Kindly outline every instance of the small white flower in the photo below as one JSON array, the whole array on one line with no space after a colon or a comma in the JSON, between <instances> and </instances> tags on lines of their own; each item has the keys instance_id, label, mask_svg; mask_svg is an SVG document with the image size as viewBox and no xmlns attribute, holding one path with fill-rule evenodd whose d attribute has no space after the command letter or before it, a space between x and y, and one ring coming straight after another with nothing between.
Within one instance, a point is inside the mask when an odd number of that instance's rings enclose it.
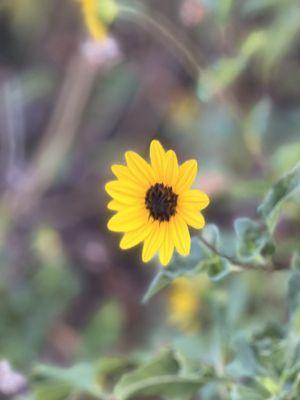
<instances>
[{"instance_id":1,"label":"small white flower","mask_svg":"<svg viewBox=\"0 0 300 400\"><path fill-rule=\"evenodd\" d=\"M1 361L0 362L0 394L7 395L13 395L17 393L24 388L25 388L26 384L26 379L19 373L13 370L11 366L8 361L4 360L3 360Z\"/></svg>"},{"instance_id":2,"label":"small white flower","mask_svg":"<svg viewBox=\"0 0 300 400\"><path fill-rule=\"evenodd\" d=\"M104 40L99 42L95 40L89 39L84 42L81 47L81 52L84 58L92 65L100 67L105 66L111 65L119 62L121 58L121 54L118 43L113 37L107 36Z\"/></svg>"}]
</instances>

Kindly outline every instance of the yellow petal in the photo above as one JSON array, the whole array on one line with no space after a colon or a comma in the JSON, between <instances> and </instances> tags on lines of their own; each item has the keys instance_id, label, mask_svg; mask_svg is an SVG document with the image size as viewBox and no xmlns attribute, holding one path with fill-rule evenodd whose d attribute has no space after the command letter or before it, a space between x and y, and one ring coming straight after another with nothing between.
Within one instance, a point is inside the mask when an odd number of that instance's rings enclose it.
<instances>
[{"instance_id":1,"label":"yellow petal","mask_svg":"<svg viewBox=\"0 0 300 400\"><path fill-rule=\"evenodd\" d=\"M157 221L153 221L152 228L152 230L149 236L145 239L142 252L142 261L146 263L147 262L151 260L160 247L164 237L165 231L165 224L161 224Z\"/></svg>"},{"instance_id":2,"label":"yellow petal","mask_svg":"<svg viewBox=\"0 0 300 400\"><path fill-rule=\"evenodd\" d=\"M162 243L160 250L159 257L160 255L160 261L163 266L166 266L170 261L172 257L174 249L174 243L173 238L171 232L170 225L167 221L166 223L165 232L165 236Z\"/></svg>"},{"instance_id":3,"label":"yellow petal","mask_svg":"<svg viewBox=\"0 0 300 400\"><path fill-rule=\"evenodd\" d=\"M123 165L117 164L115 164L111 166L111 169L113 173L118 179L123 180L131 180L137 184L140 184L140 182L131 172L128 168L128 167Z\"/></svg>"},{"instance_id":4,"label":"yellow petal","mask_svg":"<svg viewBox=\"0 0 300 400\"><path fill-rule=\"evenodd\" d=\"M174 151L170 150L166 152L166 163L165 170L164 183L174 188L178 179L179 166L178 165L177 157Z\"/></svg>"},{"instance_id":5,"label":"yellow petal","mask_svg":"<svg viewBox=\"0 0 300 400\"><path fill-rule=\"evenodd\" d=\"M127 208L116 213L108 222L108 229L115 232L126 232L131 231L137 229L147 222L148 218L148 214L145 209L141 208L131 207L133 208Z\"/></svg>"},{"instance_id":6,"label":"yellow petal","mask_svg":"<svg viewBox=\"0 0 300 400\"><path fill-rule=\"evenodd\" d=\"M106 27L102 22L98 15L99 14L97 6L97 2L94 0L81 0L82 14L83 12L84 19L89 32L93 38L100 41L104 41L104 40L107 36L107 31Z\"/></svg>"},{"instance_id":7,"label":"yellow petal","mask_svg":"<svg viewBox=\"0 0 300 400\"><path fill-rule=\"evenodd\" d=\"M151 164L156 176L156 179L157 183L163 183L164 176L165 162L165 152L162 146L159 141L153 139L150 145L150 154Z\"/></svg>"},{"instance_id":8,"label":"yellow petal","mask_svg":"<svg viewBox=\"0 0 300 400\"><path fill-rule=\"evenodd\" d=\"M196 229L201 229L205 226L205 221L203 216L199 211L191 209L185 208L180 208L182 209L178 209L178 212L183 218L187 224Z\"/></svg>"},{"instance_id":9,"label":"yellow petal","mask_svg":"<svg viewBox=\"0 0 300 400\"><path fill-rule=\"evenodd\" d=\"M172 234L175 246L179 254L183 256L187 256L188 255L190 251L191 241L189 231L186 223L179 213L177 213L170 221Z\"/></svg>"},{"instance_id":10,"label":"yellow petal","mask_svg":"<svg viewBox=\"0 0 300 400\"><path fill-rule=\"evenodd\" d=\"M180 194L178 198L178 205L183 207L188 206L190 206L198 210L201 210L207 207L209 203L209 198L206 193L203 192L195 189L196 190L187 190L187 191Z\"/></svg>"},{"instance_id":11,"label":"yellow petal","mask_svg":"<svg viewBox=\"0 0 300 400\"><path fill-rule=\"evenodd\" d=\"M120 242L120 248L124 250L127 249L131 248L135 246L141 242L151 233L152 229L152 224L153 223L149 222L148 223L133 231L127 232L125 233Z\"/></svg>"},{"instance_id":12,"label":"yellow petal","mask_svg":"<svg viewBox=\"0 0 300 400\"><path fill-rule=\"evenodd\" d=\"M109 182L105 185L105 189L108 194L116 200L127 205L142 204L145 197L145 193L143 189L137 185L129 181L123 181L117 180Z\"/></svg>"},{"instance_id":13,"label":"yellow petal","mask_svg":"<svg viewBox=\"0 0 300 400\"><path fill-rule=\"evenodd\" d=\"M131 151L129 151L125 153L125 157L129 170L143 187L146 185L152 185L155 181L155 177L154 172L150 165L140 156L135 152Z\"/></svg>"},{"instance_id":14,"label":"yellow petal","mask_svg":"<svg viewBox=\"0 0 300 400\"><path fill-rule=\"evenodd\" d=\"M112 200L107 204L107 208L110 210L119 211L125 208L127 206L123 204L116 200Z\"/></svg>"},{"instance_id":15,"label":"yellow petal","mask_svg":"<svg viewBox=\"0 0 300 400\"><path fill-rule=\"evenodd\" d=\"M189 160L180 165L179 170L179 176L175 189L176 193L180 194L184 191L188 190L190 188L196 177L197 171L197 161L195 160Z\"/></svg>"}]
</instances>

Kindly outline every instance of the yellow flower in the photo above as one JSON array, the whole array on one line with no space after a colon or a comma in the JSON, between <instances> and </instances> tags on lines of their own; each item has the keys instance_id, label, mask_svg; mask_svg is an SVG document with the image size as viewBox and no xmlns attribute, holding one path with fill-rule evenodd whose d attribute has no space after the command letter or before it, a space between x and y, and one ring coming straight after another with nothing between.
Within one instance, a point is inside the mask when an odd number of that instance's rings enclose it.
<instances>
[{"instance_id":1,"label":"yellow flower","mask_svg":"<svg viewBox=\"0 0 300 400\"><path fill-rule=\"evenodd\" d=\"M182 277L176 279L172 284L169 291L167 301L169 312L168 311L170 323L178 327L182 330L192 332L197 330L200 325L198 316L201 304L200 299L200 286L197 279Z\"/></svg>"},{"instance_id":2,"label":"yellow flower","mask_svg":"<svg viewBox=\"0 0 300 400\"><path fill-rule=\"evenodd\" d=\"M190 189L197 173L197 161L189 160L179 166L175 152L171 150L165 151L159 141L153 140L150 146L150 155L151 165L135 152L129 151L125 153L126 165L112 165L112 171L117 179L106 184L105 188L107 193L113 198L108 204L108 208L118 212L108 221L108 228L112 231L125 233L120 242L121 249L128 249L143 242L142 258L143 262L149 262L158 251L162 265L166 265L170 262L175 248L180 255L187 256L190 251L191 240L188 225L196 229L204 228L205 220L200 211L209 205L209 199L206 194L196 189Z\"/></svg>"},{"instance_id":3,"label":"yellow flower","mask_svg":"<svg viewBox=\"0 0 300 400\"><path fill-rule=\"evenodd\" d=\"M113 0L80 0L81 7L85 22L86 25L92 37L97 40L104 40L107 36L107 30L106 25L111 23L115 18L118 12L117 4Z\"/></svg>"}]
</instances>

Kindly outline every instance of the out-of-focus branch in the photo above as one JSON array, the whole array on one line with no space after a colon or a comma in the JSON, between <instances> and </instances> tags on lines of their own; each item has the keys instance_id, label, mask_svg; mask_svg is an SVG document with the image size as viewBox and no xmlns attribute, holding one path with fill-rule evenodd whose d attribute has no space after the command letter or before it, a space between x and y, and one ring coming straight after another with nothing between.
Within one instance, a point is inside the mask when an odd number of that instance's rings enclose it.
<instances>
[{"instance_id":1,"label":"out-of-focus branch","mask_svg":"<svg viewBox=\"0 0 300 400\"><path fill-rule=\"evenodd\" d=\"M182 62L183 62L190 73L197 78L202 73L202 68L192 52L178 37L178 30L174 29L170 21L158 13L155 13L151 16L145 11L141 9L125 6L120 6L119 8L122 18L127 18L134 21L142 26L146 30L150 31L152 35L157 36L162 40L168 50ZM183 55L184 59L181 59Z\"/></svg>"},{"instance_id":2,"label":"out-of-focus branch","mask_svg":"<svg viewBox=\"0 0 300 400\"><path fill-rule=\"evenodd\" d=\"M90 96L96 78L98 73L102 67L107 65L108 60L104 57L100 58L99 46L104 46L104 43L92 43L95 47L95 61L91 57L91 47L83 47L73 55L67 67L65 78L60 92L51 118L48 126L45 132L28 168L24 173L24 176L19 185L6 195L6 202L14 218L21 214L34 208L43 194L52 184L65 162L77 136L82 114ZM113 61L113 57L118 55L115 51L110 54L108 50L107 56ZM107 45L112 45L109 41Z\"/></svg>"}]
</instances>

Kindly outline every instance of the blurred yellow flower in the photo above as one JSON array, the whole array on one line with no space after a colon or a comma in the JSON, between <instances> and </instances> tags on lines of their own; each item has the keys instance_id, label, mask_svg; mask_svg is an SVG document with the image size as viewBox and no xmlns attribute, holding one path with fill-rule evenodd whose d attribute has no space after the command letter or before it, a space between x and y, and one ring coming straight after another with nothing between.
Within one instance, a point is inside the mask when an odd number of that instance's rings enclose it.
<instances>
[{"instance_id":1,"label":"blurred yellow flower","mask_svg":"<svg viewBox=\"0 0 300 400\"><path fill-rule=\"evenodd\" d=\"M165 151L159 141L153 140L150 146L150 155L151 165L135 152L129 151L125 153L126 165L112 165L112 171L118 179L105 184L106 192L114 199L108 203L108 208L117 212L108 222L108 228L112 231L125 233L120 243L121 249L128 249L143 242L142 258L143 262L149 262L158 251L162 265L166 265L170 262L175 248L183 256L187 256L190 251L191 240L188 225L196 229L202 229L206 223L200 211L209 205L209 197L203 192L191 188L197 173L197 160L188 160L179 166L175 152L171 150Z\"/></svg>"},{"instance_id":2,"label":"blurred yellow flower","mask_svg":"<svg viewBox=\"0 0 300 400\"><path fill-rule=\"evenodd\" d=\"M53 229L49 227L40 227L35 233L33 237L33 247L39 257L48 263L54 265L60 264L60 262L64 259L64 255L63 246L60 238L58 233Z\"/></svg>"},{"instance_id":3,"label":"blurred yellow flower","mask_svg":"<svg viewBox=\"0 0 300 400\"><path fill-rule=\"evenodd\" d=\"M172 284L169 291L167 301L169 319L170 323L183 331L192 332L199 330L200 326L200 317L201 301L202 295L206 288L208 287L209 283L208 277L204 275L198 278L192 277L194 278L181 277L176 279Z\"/></svg>"},{"instance_id":4,"label":"blurred yellow flower","mask_svg":"<svg viewBox=\"0 0 300 400\"><path fill-rule=\"evenodd\" d=\"M115 18L118 12L117 6L114 0L80 0L82 12L85 22L87 28L89 32L94 39L99 41L104 40L107 36L107 25L111 23Z\"/></svg>"},{"instance_id":5,"label":"blurred yellow flower","mask_svg":"<svg viewBox=\"0 0 300 400\"><path fill-rule=\"evenodd\" d=\"M169 109L169 117L172 123L176 126L184 127L194 122L199 115L200 110L199 103L195 97L193 93L186 90L178 90L173 93L172 97L172 101L170 102Z\"/></svg>"}]
</instances>

